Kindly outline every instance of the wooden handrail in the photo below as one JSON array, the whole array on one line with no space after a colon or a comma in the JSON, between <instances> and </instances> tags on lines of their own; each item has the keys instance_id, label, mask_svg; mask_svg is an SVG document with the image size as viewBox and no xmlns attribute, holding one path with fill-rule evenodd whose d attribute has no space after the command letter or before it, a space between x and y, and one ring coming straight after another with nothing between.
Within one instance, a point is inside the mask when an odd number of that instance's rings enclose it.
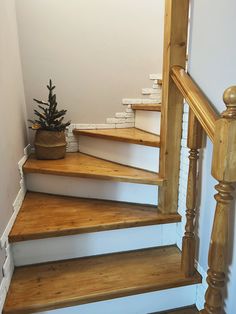
<instances>
[{"instance_id":1,"label":"wooden handrail","mask_svg":"<svg viewBox=\"0 0 236 314\"><path fill-rule=\"evenodd\" d=\"M214 111L212 104L208 101L206 97L197 85L189 75L185 71L182 67L178 66L173 66L171 69L171 76L176 85L189 105L191 109L195 115L205 131L212 141L213 143L215 131L215 124L217 120L221 117Z\"/></svg>"}]
</instances>

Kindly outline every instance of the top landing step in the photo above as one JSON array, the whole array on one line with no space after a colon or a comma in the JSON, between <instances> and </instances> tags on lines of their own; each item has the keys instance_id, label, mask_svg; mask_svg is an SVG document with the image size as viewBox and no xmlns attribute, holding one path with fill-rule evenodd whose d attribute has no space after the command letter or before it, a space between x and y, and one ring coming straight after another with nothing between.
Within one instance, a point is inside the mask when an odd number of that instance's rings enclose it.
<instances>
[{"instance_id":1,"label":"top landing step","mask_svg":"<svg viewBox=\"0 0 236 314\"><path fill-rule=\"evenodd\" d=\"M155 111L160 112L161 110L161 106L163 106L159 103L157 104L132 104L131 107L133 110L153 111Z\"/></svg>"},{"instance_id":2,"label":"top landing step","mask_svg":"<svg viewBox=\"0 0 236 314\"><path fill-rule=\"evenodd\" d=\"M117 129L87 130L74 129L73 132L76 135L83 135L87 136L92 137L107 139L116 141L125 142L142 145L156 147L160 147L160 137L157 135L153 134L140 130L136 128L125 128L121 129Z\"/></svg>"}]
</instances>

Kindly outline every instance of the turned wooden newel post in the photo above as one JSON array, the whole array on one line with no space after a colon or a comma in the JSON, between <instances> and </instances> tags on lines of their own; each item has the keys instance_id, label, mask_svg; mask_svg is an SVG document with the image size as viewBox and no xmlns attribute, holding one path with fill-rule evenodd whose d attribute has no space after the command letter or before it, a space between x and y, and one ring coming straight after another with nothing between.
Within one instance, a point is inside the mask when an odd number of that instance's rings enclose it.
<instances>
[{"instance_id":1,"label":"turned wooden newel post","mask_svg":"<svg viewBox=\"0 0 236 314\"><path fill-rule=\"evenodd\" d=\"M186 216L186 220L185 233L183 238L182 247L182 269L187 277L192 276L195 270L194 266L196 241L194 232L195 226L196 205L197 183L197 163L199 156L199 150L202 146L202 127L194 114L191 109L189 112L188 133L188 139L187 143L189 150L189 162L188 181L187 190L186 209L187 207Z\"/></svg>"},{"instance_id":2,"label":"turned wooden newel post","mask_svg":"<svg viewBox=\"0 0 236 314\"><path fill-rule=\"evenodd\" d=\"M232 195L233 188L230 183L236 182L236 85L226 90L224 94L224 99L227 109L221 114L221 118L216 123L216 127L215 131L213 157L212 168L212 175L220 182L215 186L218 193L214 196L217 202L210 244L208 264L209 264L208 275L207 279L208 287L205 297L206 302L204 308L200 313L209 314L221 314L223 310L223 298L222 291L225 286L225 275L227 264L228 225L230 204L233 198Z\"/></svg>"}]
</instances>

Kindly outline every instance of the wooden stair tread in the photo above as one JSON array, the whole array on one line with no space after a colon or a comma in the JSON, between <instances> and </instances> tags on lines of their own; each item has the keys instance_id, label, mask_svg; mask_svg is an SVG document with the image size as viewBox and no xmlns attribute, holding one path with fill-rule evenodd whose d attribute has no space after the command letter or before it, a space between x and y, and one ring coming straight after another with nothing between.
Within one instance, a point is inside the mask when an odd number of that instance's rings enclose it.
<instances>
[{"instance_id":1,"label":"wooden stair tread","mask_svg":"<svg viewBox=\"0 0 236 314\"><path fill-rule=\"evenodd\" d=\"M74 128L73 133L77 135L85 135L87 136L113 140L143 145L155 147L160 147L160 137L157 135L153 134L140 130L136 128L124 128L122 129L111 129L83 130L75 129Z\"/></svg>"},{"instance_id":2,"label":"wooden stair tread","mask_svg":"<svg viewBox=\"0 0 236 314\"><path fill-rule=\"evenodd\" d=\"M8 238L10 242L14 242L52 237L58 236L73 235L83 233L117 229L124 228L158 224L180 222L181 218L179 214L163 214L159 212L155 206L109 201L90 199L70 197L31 192L28 192L25 198L19 213Z\"/></svg>"},{"instance_id":3,"label":"wooden stair tread","mask_svg":"<svg viewBox=\"0 0 236 314\"><path fill-rule=\"evenodd\" d=\"M195 306L191 306L193 307L187 307L179 309L166 311L159 312L153 313L149 313L152 314L195 314L199 313L199 312Z\"/></svg>"},{"instance_id":4,"label":"wooden stair tread","mask_svg":"<svg viewBox=\"0 0 236 314\"><path fill-rule=\"evenodd\" d=\"M128 182L144 184L158 185L162 185L163 179L156 173L127 166L122 165L95 157L80 153L67 153L65 159L53 160L37 160L34 154L30 155L30 156L22 168L25 173L32 173L51 174L63 176L72 176L86 178L104 179L105 180Z\"/></svg>"},{"instance_id":5,"label":"wooden stair tread","mask_svg":"<svg viewBox=\"0 0 236 314\"><path fill-rule=\"evenodd\" d=\"M97 256L81 258L72 260L52 262L43 264L19 267L15 269L10 287L4 307L4 314L25 314L40 311L47 310L104 300L170 288L193 284L201 282L201 276L197 273L192 277L186 278L181 270L181 252L174 246L169 247L145 249L141 250Z\"/></svg>"},{"instance_id":6,"label":"wooden stair tread","mask_svg":"<svg viewBox=\"0 0 236 314\"><path fill-rule=\"evenodd\" d=\"M156 111L160 112L161 110L161 106L163 105L159 104L132 104L131 107L133 110L139 110L152 111Z\"/></svg>"}]
</instances>

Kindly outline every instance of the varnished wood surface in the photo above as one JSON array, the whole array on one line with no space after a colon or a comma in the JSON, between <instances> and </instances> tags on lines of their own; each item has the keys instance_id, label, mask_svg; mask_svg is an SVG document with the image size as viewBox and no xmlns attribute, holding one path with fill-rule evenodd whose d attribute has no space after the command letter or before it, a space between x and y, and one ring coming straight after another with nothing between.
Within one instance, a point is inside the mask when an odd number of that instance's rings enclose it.
<instances>
[{"instance_id":1,"label":"varnished wood surface","mask_svg":"<svg viewBox=\"0 0 236 314\"><path fill-rule=\"evenodd\" d=\"M186 275L187 276L192 276L195 270L194 266L195 264L195 254L196 246L195 227L196 206L197 192L197 173L199 154L199 149L202 148L202 140L203 131L202 127L191 109L189 110L188 129L188 148L190 149L189 154L189 159L188 182L187 186L186 207L186 218L185 233L183 238L182 247L182 268Z\"/></svg>"},{"instance_id":2,"label":"varnished wood surface","mask_svg":"<svg viewBox=\"0 0 236 314\"><path fill-rule=\"evenodd\" d=\"M162 98L161 121L161 134L160 165L160 175L166 178L166 184L159 189L159 207L162 212L168 213L177 211L178 201L179 170L180 160L180 148L182 129L183 98L170 76L171 67L175 64L185 68L186 60L187 37L188 31L189 5L189 0L165 0L165 18L164 37L163 60L163 87Z\"/></svg>"},{"instance_id":3,"label":"varnished wood surface","mask_svg":"<svg viewBox=\"0 0 236 314\"><path fill-rule=\"evenodd\" d=\"M156 173L122 165L84 154L80 153L67 153L65 159L53 160L37 160L34 154L31 155L24 165L23 168L24 173L33 173L50 174L64 176L72 176L76 177L100 179L106 180L128 182L144 184L156 185L160 185L163 183L163 179Z\"/></svg>"},{"instance_id":4,"label":"varnished wood surface","mask_svg":"<svg viewBox=\"0 0 236 314\"><path fill-rule=\"evenodd\" d=\"M208 267L207 278L208 288L205 295L205 300L204 309L199 313L204 314L218 314L223 312L224 305L224 292L227 279L228 263L229 214L232 205L234 189L232 183L236 181L236 143L235 139L236 129L236 85L226 90L224 94L224 100L227 109L221 114L221 118L217 121L216 125L214 143L212 169L212 174L219 182L215 187L217 191L215 198L217 203L216 206L209 250L208 261L209 269Z\"/></svg>"},{"instance_id":5,"label":"varnished wood surface","mask_svg":"<svg viewBox=\"0 0 236 314\"><path fill-rule=\"evenodd\" d=\"M109 201L97 200L54 195L32 192L28 192L15 222L9 236L9 241L14 242L60 236L80 234L81 233L92 232L140 226L179 222L182 218L177 214L162 214L157 210L156 206Z\"/></svg>"},{"instance_id":6,"label":"varnished wood surface","mask_svg":"<svg viewBox=\"0 0 236 314\"><path fill-rule=\"evenodd\" d=\"M227 109L221 114L221 119L218 120L216 124L216 129L214 141L213 157L212 164L212 174L217 180L221 181L236 182L236 118L236 86L232 86L225 91L223 96L225 104Z\"/></svg>"},{"instance_id":7,"label":"varnished wood surface","mask_svg":"<svg viewBox=\"0 0 236 314\"><path fill-rule=\"evenodd\" d=\"M199 274L187 279L180 269L181 252L174 246L162 248L154 248L135 251L83 258L79 259L47 263L39 265L27 266L16 268L14 272L13 277L4 308L4 314L25 314L40 311L53 309L120 297L153 291L198 283L202 280Z\"/></svg>"},{"instance_id":8,"label":"varnished wood surface","mask_svg":"<svg viewBox=\"0 0 236 314\"><path fill-rule=\"evenodd\" d=\"M160 113L161 109L161 104L134 104L130 106L133 108L131 109L136 110L152 111L159 111Z\"/></svg>"},{"instance_id":9,"label":"varnished wood surface","mask_svg":"<svg viewBox=\"0 0 236 314\"><path fill-rule=\"evenodd\" d=\"M213 108L213 106L190 76L186 73L184 69L179 66L172 66L172 77L174 81L196 116L201 124L203 128L213 142L214 137L216 120L220 117Z\"/></svg>"},{"instance_id":10,"label":"varnished wood surface","mask_svg":"<svg viewBox=\"0 0 236 314\"><path fill-rule=\"evenodd\" d=\"M187 307L179 309L159 312L153 313L149 313L152 314L198 314L199 312L195 306L191 306L193 307Z\"/></svg>"},{"instance_id":11,"label":"varnished wood surface","mask_svg":"<svg viewBox=\"0 0 236 314\"><path fill-rule=\"evenodd\" d=\"M77 135L86 135L86 136L99 138L108 139L116 141L126 142L131 143L155 147L159 147L160 145L160 137L157 135L153 134L140 130L136 128L125 128L121 129L115 128L117 129L107 129L99 130L101 129L93 130L83 130L75 129L74 128L73 133Z\"/></svg>"}]
</instances>

